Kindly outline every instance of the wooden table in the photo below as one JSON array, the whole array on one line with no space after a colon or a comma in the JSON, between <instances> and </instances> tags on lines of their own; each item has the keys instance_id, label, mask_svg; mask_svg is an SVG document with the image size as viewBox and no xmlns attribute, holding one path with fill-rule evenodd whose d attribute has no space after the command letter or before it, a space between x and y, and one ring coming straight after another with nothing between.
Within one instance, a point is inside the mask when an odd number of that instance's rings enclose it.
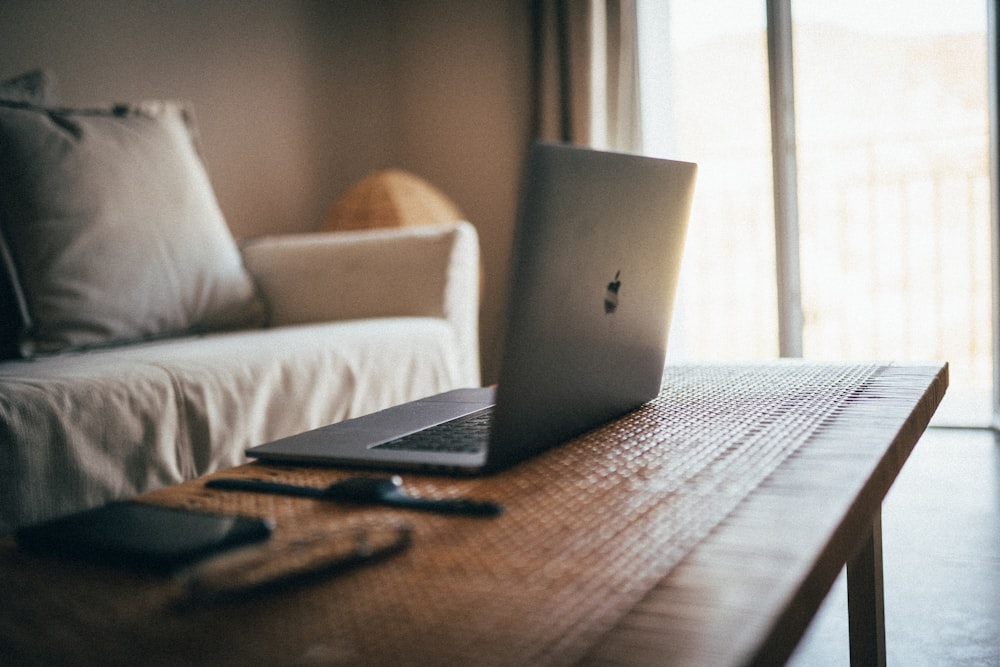
<instances>
[{"instance_id":1,"label":"wooden table","mask_svg":"<svg viewBox=\"0 0 1000 667\"><path fill-rule=\"evenodd\" d=\"M272 517L279 525L271 544L276 561L301 537L404 520L413 526L414 544L407 552L375 565L281 592L228 604L193 608L183 603L187 591L176 581L22 554L9 539L0 545L0 662L54 664L475 664L700 665L779 664L787 660L845 563L848 571L852 663L884 664L880 504L943 396L948 381L947 366L786 364L757 366L695 366L668 369L664 393L652 405L499 475L467 480L407 475L406 487L426 495L470 495L502 500L508 511L498 519L452 518L397 510L344 508L325 501L208 490L201 479L144 496L143 501ZM321 485L345 476L345 470L250 465L223 474Z\"/></svg>"}]
</instances>

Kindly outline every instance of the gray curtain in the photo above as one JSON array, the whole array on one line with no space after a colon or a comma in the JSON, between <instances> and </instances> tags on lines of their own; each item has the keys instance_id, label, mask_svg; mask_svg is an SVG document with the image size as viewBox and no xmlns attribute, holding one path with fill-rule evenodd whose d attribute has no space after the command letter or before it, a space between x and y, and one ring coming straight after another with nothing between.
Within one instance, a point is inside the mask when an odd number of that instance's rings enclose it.
<instances>
[{"instance_id":1,"label":"gray curtain","mask_svg":"<svg viewBox=\"0 0 1000 667\"><path fill-rule=\"evenodd\" d=\"M601 149L637 152L641 149L639 103L636 0L533 0L533 75L534 101L533 136L543 140L564 142Z\"/></svg>"}]
</instances>

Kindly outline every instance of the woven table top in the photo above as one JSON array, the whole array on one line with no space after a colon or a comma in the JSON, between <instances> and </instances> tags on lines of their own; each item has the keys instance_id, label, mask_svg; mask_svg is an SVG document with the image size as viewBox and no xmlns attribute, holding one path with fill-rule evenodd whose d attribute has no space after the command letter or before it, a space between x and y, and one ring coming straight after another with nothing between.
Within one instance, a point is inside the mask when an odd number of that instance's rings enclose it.
<instances>
[{"instance_id":1,"label":"woven table top","mask_svg":"<svg viewBox=\"0 0 1000 667\"><path fill-rule=\"evenodd\" d=\"M497 519L449 517L384 508L352 508L321 500L205 489L202 479L149 494L142 499L162 504L269 517L277 523L274 536L267 546L276 562L290 554L289 545L358 526L384 526L404 520L413 528L412 548L388 560L294 589L244 601L201 608L178 605L185 592L178 582L41 559L8 548L0 549L0 583L6 609L0 617L0 656L8 639L20 655L45 655L59 662L130 664L134 663L273 664L562 665L577 661L781 464L847 414L867 410L866 396L886 401L870 419L901 419L886 404L910 410L924 388L886 377L885 366L781 363L755 366L684 366L668 368L661 396L641 409L503 473L473 480L407 474L404 488L425 497L465 496L502 501L507 511ZM323 486L353 473L337 469L249 464L223 474Z\"/></svg>"}]
</instances>

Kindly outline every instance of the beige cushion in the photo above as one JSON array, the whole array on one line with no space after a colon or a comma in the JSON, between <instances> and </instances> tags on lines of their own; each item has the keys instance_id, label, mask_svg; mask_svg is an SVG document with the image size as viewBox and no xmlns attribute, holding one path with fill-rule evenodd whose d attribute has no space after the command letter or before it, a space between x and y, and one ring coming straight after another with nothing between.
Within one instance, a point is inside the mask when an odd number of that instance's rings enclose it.
<instances>
[{"instance_id":1,"label":"beige cushion","mask_svg":"<svg viewBox=\"0 0 1000 667\"><path fill-rule=\"evenodd\" d=\"M186 333L256 325L262 321L263 310L221 212L193 142L189 111L174 103L160 103L110 110L57 110L0 102L0 226L8 260L6 269L26 308L19 346L24 356Z\"/></svg>"}]
</instances>

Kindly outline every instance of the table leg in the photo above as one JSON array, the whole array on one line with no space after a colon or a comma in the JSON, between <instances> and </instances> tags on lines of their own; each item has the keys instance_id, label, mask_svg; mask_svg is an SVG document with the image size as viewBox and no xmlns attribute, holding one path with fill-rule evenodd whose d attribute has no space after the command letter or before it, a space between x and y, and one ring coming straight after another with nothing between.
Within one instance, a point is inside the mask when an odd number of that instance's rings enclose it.
<instances>
[{"instance_id":1,"label":"table leg","mask_svg":"<svg viewBox=\"0 0 1000 667\"><path fill-rule=\"evenodd\" d=\"M848 603L851 665L884 667L886 663L881 518L880 507L872 519L870 530L856 555L847 562Z\"/></svg>"}]
</instances>

